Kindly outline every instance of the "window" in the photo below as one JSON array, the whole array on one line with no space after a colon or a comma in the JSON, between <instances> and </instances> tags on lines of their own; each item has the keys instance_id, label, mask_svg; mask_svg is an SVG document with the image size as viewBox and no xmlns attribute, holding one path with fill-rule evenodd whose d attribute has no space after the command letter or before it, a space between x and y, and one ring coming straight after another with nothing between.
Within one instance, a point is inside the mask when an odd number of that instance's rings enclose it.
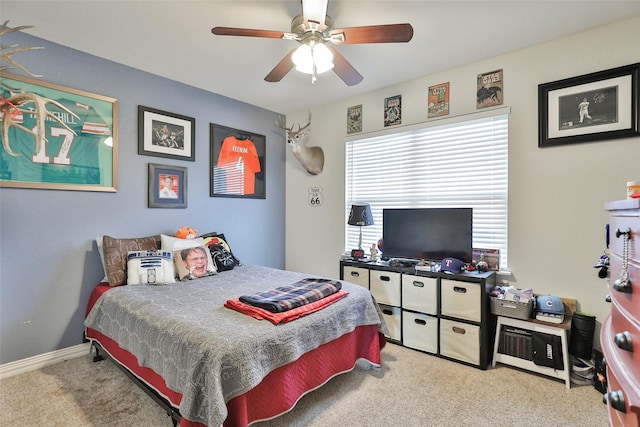
<instances>
[{"instance_id":1,"label":"window","mask_svg":"<svg viewBox=\"0 0 640 427\"><path fill-rule=\"evenodd\" d=\"M358 227L346 225L345 250L357 247L360 227L363 235L363 247L367 253L370 245L382 237L382 212L384 208L473 207L473 248L500 249L500 269L507 269L508 194L508 107L461 117L450 120L439 120L406 127L402 132L397 129L378 132L369 136L361 135L349 138L346 143L346 182L345 225L352 203L369 203L375 222L374 226Z\"/></svg>"}]
</instances>

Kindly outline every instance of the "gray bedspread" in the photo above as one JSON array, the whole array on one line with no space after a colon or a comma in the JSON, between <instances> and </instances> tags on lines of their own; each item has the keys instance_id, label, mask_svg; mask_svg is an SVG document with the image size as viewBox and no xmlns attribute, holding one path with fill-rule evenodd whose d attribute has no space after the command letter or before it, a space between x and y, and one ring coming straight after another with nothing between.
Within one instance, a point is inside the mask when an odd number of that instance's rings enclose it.
<instances>
[{"instance_id":1,"label":"gray bedspread","mask_svg":"<svg viewBox=\"0 0 640 427\"><path fill-rule=\"evenodd\" d=\"M224 307L224 302L229 299L293 283L310 275L259 266L245 265L204 278L162 286L142 285L124 286L112 289L100 297L85 320L85 326L96 330L118 342L120 346L136 356L141 366L150 367L164 378L168 387L183 394L179 410L185 418L212 426L220 426L227 415L225 402L252 389L272 370L296 360L303 354L352 331L359 325L384 325L369 290L343 281L343 289L349 292L348 296L315 313L287 323L275 325L265 320L258 320Z\"/></svg>"}]
</instances>

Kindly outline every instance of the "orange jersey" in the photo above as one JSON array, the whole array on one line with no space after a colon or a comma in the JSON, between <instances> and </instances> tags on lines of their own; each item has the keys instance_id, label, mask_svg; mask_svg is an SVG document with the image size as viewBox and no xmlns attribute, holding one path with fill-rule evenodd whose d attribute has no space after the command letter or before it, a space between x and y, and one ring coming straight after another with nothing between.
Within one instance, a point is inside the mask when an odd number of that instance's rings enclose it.
<instances>
[{"instance_id":1,"label":"orange jersey","mask_svg":"<svg viewBox=\"0 0 640 427\"><path fill-rule=\"evenodd\" d=\"M217 166L227 172L227 189L229 193L252 194L255 192L255 174L261 171L260 161L254 143L249 139L238 139L233 136L229 136L223 140L221 150L218 157ZM238 192L239 187L244 188Z\"/></svg>"}]
</instances>

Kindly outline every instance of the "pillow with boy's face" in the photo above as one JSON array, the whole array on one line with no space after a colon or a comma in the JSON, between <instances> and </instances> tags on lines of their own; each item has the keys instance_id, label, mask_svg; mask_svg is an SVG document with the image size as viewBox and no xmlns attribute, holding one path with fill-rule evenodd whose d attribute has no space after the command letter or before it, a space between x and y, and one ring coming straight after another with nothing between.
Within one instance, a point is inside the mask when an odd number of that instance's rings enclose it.
<instances>
[{"instance_id":1,"label":"pillow with boy's face","mask_svg":"<svg viewBox=\"0 0 640 427\"><path fill-rule=\"evenodd\" d=\"M178 277L181 281L194 279L215 274L217 272L216 267L211 257L209 250L204 246L197 246L195 247L187 248L174 251L173 255L174 259L175 267Z\"/></svg>"}]
</instances>

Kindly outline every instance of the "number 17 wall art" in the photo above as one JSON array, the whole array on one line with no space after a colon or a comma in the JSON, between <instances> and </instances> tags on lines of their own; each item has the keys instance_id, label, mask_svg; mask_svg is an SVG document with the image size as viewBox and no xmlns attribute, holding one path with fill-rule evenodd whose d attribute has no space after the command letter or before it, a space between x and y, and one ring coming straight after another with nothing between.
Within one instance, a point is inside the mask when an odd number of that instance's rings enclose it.
<instances>
[{"instance_id":1,"label":"number 17 wall art","mask_svg":"<svg viewBox=\"0 0 640 427\"><path fill-rule=\"evenodd\" d=\"M117 100L115 99L4 72L0 79L0 118L2 122L2 146L0 150L0 187L8 187L111 192L117 192Z\"/></svg>"}]
</instances>

